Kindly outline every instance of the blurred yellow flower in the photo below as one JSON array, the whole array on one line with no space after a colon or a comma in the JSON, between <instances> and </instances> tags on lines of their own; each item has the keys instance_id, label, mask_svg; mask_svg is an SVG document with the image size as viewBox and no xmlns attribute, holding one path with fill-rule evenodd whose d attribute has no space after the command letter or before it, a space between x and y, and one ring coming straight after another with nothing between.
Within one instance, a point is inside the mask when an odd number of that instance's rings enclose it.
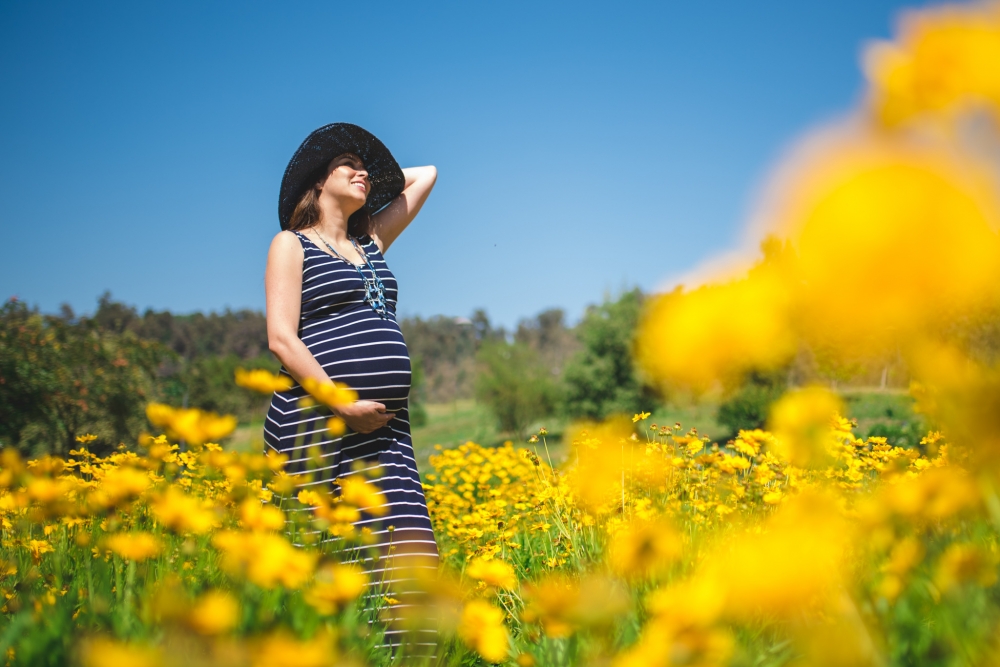
<instances>
[{"instance_id":1,"label":"blurred yellow flower","mask_svg":"<svg viewBox=\"0 0 1000 667\"><path fill-rule=\"evenodd\" d=\"M214 534L212 541L214 546L223 553L222 566L232 574L242 576L260 587L273 588L280 586L291 589L298 589L305 585L312 575L318 555L314 552L294 547L283 537L273 533L257 532L248 533L230 530Z\"/></svg>"},{"instance_id":2,"label":"blurred yellow flower","mask_svg":"<svg viewBox=\"0 0 1000 667\"><path fill-rule=\"evenodd\" d=\"M745 278L721 284L706 285L690 291L679 290L650 299L637 332L636 360L656 382L705 392L718 382L724 382L747 370L773 367L789 359L795 350L795 339L788 321L789 285L787 280L772 270L758 269Z\"/></svg>"},{"instance_id":3,"label":"blurred yellow flower","mask_svg":"<svg viewBox=\"0 0 1000 667\"><path fill-rule=\"evenodd\" d=\"M345 433L347 429L346 422L339 417L333 417L328 419L326 423L327 430L335 437L339 437Z\"/></svg>"},{"instance_id":4,"label":"blurred yellow flower","mask_svg":"<svg viewBox=\"0 0 1000 667\"><path fill-rule=\"evenodd\" d=\"M505 562L500 560L478 558L472 561L466 569L465 574L472 579L483 582L489 586L509 590L516 588L517 584L517 578L512 566Z\"/></svg>"},{"instance_id":5,"label":"blurred yellow flower","mask_svg":"<svg viewBox=\"0 0 1000 667\"><path fill-rule=\"evenodd\" d=\"M188 495L175 486L168 486L164 492L154 499L150 506L153 514L163 526L178 533L204 534L219 525L219 518L211 502Z\"/></svg>"},{"instance_id":6,"label":"blurred yellow flower","mask_svg":"<svg viewBox=\"0 0 1000 667\"><path fill-rule=\"evenodd\" d=\"M527 623L539 623L547 636L555 639L568 637L581 629L605 626L612 622L628 608L628 597L623 587L608 577L589 573L576 582L560 574L551 575L539 581L524 584L525 596L525 606L520 618Z\"/></svg>"},{"instance_id":7,"label":"blurred yellow flower","mask_svg":"<svg viewBox=\"0 0 1000 667\"><path fill-rule=\"evenodd\" d=\"M645 605L648 612L656 617L669 619L673 624L682 627L707 627L716 622L724 608L725 588L723 583L713 578L696 575L690 578L656 590L646 598Z\"/></svg>"},{"instance_id":8,"label":"blurred yellow flower","mask_svg":"<svg viewBox=\"0 0 1000 667\"><path fill-rule=\"evenodd\" d=\"M259 499L250 497L243 501L240 506L240 522L243 527L252 530L278 530L285 527L285 515L283 511L273 505L262 503Z\"/></svg>"},{"instance_id":9,"label":"blurred yellow flower","mask_svg":"<svg viewBox=\"0 0 1000 667\"><path fill-rule=\"evenodd\" d=\"M634 522L609 537L610 543L608 562L613 572L629 579L637 579L655 577L666 572L671 565L681 557L683 550L681 537L669 521L661 518L653 521L642 521Z\"/></svg>"},{"instance_id":10,"label":"blurred yellow flower","mask_svg":"<svg viewBox=\"0 0 1000 667\"><path fill-rule=\"evenodd\" d=\"M842 403L834 394L820 387L809 387L789 392L780 398L770 407L769 426L775 437L770 442L768 447L784 460L797 467L818 467L831 461L836 435L831 427L838 414L843 411Z\"/></svg>"},{"instance_id":11,"label":"blurred yellow flower","mask_svg":"<svg viewBox=\"0 0 1000 667\"><path fill-rule=\"evenodd\" d=\"M791 501L785 502L760 533L749 532L735 536L706 557L704 569L693 576L703 576L713 580L724 592L724 608L727 615L737 619L752 619L761 613L789 617L815 606L822 607L843 580L844 559L851 537L849 526L841 517L833 499L811 493L803 493Z\"/></svg>"},{"instance_id":12,"label":"blurred yellow flower","mask_svg":"<svg viewBox=\"0 0 1000 667\"><path fill-rule=\"evenodd\" d=\"M471 600L463 608L458 628L458 634L465 644L477 652L488 662L497 663L504 661L509 655L509 639L507 630L503 623L503 612L482 600Z\"/></svg>"},{"instance_id":13,"label":"blurred yellow flower","mask_svg":"<svg viewBox=\"0 0 1000 667\"><path fill-rule=\"evenodd\" d=\"M255 641L251 653L251 667L333 667L337 662L338 656L335 638L330 632L321 630L310 639L300 640L281 630L260 640Z\"/></svg>"},{"instance_id":14,"label":"blurred yellow flower","mask_svg":"<svg viewBox=\"0 0 1000 667\"><path fill-rule=\"evenodd\" d=\"M357 400L357 393L345 385L330 381L323 382L310 378L304 378L302 382L303 388L314 398L321 403L332 408L353 403Z\"/></svg>"},{"instance_id":15,"label":"blurred yellow flower","mask_svg":"<svg viewBox=\"0 0 1000 667\"><path fill-rule=\"evenodd\" d=\"M985 297L997 294L1000 276L1000 198L988 172L971 161L940 150L906 148L894 143L857 140L843 142L798 168L774 217L781 235L791 240L796 250L795 267L784 280L796 288L792 309L796 328L815 350L829 350L841 358L874 358L908 345L914 336L946 319L962 316L979 307Z\"/></svg>"},{"instance_id":16,"label":"blurred yellow flower","mask_svg":"<svg viewBox=\"0 0 1000 667\"><path fill-rule=\"evenodd\" d=\"M341 487L340 496L341 500L375 516L384 516L388 511L385 497L374 482L369 483L359 475L351 475L337 480L337 484Z\"/></svg>"},{"instance_id":17,"label":"blurred yellow flower","mask_svg":"<svg viewBox=\"0 0 1000 667\"><path fill-rule=\"evenodd\" d=\"M119 533L108 536L104 542L105 547L124 559L140 562L156 556L162 551L162 544L158 538L148 532L135 532L131 533Z\"/></svg>"},{"instance_id":18,"label":"blurred yellow flower","mask_svg":"<svg viewBox=\"0 0 1000 667\"><path fill-rule=\"evenodd\" d=\"M344 605L354 600L363 593L368 583L368 577L364 570L357 565L349 564L329 564L321 567L316 572L314 584L306 590L303 596L305 602L316 609L320 614L331 615Z\"/></svg>"},{"instance_id":19,"label":"blurred yellow flower","mask_svg":"<svg viewBox=\"0 0 1000 667\"><path fill-rule=\"evenodd\" d=\"M88 502L96 508L107 509L133 500L137 498L152 485L152 481L146 471L137 469L130 466L121 466L106 470L98 486L88 495Z\"/></svg>"},{"instance_id":20,"label":"blurred yellow flower","mask_svg":"<svg viewBox=\"0 0 1000 667\"><path fill-rule=\"evenodd\" d=\"M187 620L188 625L197 632L204 635L217 635L229 632L234 629L239 621L240 605L230 594L217 590L207 592L199 598L188 615Z\"/></svg>"},{"instance_id":21,"label":"blurred yellow flower","mask_svg":"<svg viewBox=\"0 0 1000 667\"><path fill-rule=\"evenodd\" d=\"M263 369L246 370L238 367L235 372L235 382L238 386L266 394L286 391L292 387L294 382L290 377L278 374L274 374Z\"/></svg>"},{"instance_id":22,"label":"blurred yellow flower","mask_svg":"<svg viewBox=\"0 0 1000 667\"><path fill-rule=\"evenodd\" d=\"M80 655L81 664L85 667L159 667L165 663L161 650L157 648L122 642L107 638L96 638L84 641L81 646Z\"/></svg>"},{"instance_id":23,"label":"blurred yellow flower","mask_svg":"<svg viewBox=\"0 0 1000 667\"><path fill-rule=\"evenodd\" d=\"M229 415L221 416L215 413L207 412L194 408L175 408L159 403L150 403L145 410L150 423L165 429L173 436L184 440L193 445L197 445L217 441L230 435L235 429L237 425L236 417Z\"/></svg>"},{"instance_id":24,"label":"blurred yellow flower","mask_svg":"<svg viewBox=\"0 0 1000 667\"><path fill-rule=\"evenodd\" d=\"M891 127L921 116L933 116L947 121L964 111L979 108L989 109L1000 121L1000 10L984 3L907 12L903 18L897 42L879 42L869 47L864 57L865 70L871 85L871 106L878 120Z\"/></svg>"},{"instance_id":25,"label":"blurred yellow flower","mask_svg":"<svg viewBox=\"0 0 1000 667\"><path fill-rule=\"evenodd\" d=\"M957 543L949 545L944 554L940 557L935 572L934 581L939 590L946 593L965 583L972 583L987 588L992 586L998 581L997 573L998 559L996 555L977 545Z\"/></svg>"}]
</instances>

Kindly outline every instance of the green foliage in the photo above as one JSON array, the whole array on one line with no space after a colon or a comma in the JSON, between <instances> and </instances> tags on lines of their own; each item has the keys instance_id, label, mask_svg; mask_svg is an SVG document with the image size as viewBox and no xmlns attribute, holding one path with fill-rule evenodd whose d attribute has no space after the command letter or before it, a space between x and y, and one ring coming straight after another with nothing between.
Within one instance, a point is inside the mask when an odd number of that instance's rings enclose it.
<instances>
[{"instance_id":1,"label":"green foliage","mask_svg":"<svg viewBox=\"0 0 1000 667\"><path fill-rule=\"evenodd\" d=\"M568 418L602 419L616 413L628 414L636 410L649 411L655 406L653 392L639 381L632 359L633 340L643 300L641 291L634 289L623 294L616 300L606 300L602 305L589 307L575 334L582 347L569 361L563 376L563 390L562 407Z\"/></svg>"},{"instance_id":2,"label":"green foliage","mask_svg":"<svg viewBox=\"0 0 1000 667\"><path fill-rule=\"evenodd\" d=\"M540 363L536 351L524 344L501 341L490 341L482 345L476 357L481 367L476 379L476 395L478 400L487 405L496 418L502 431L512 433L523 439L530 424L552 412L555 395L555 386L551 377Z\"/></svg>"},{"instance_id":3,"label":"green foliage","mask_svg":"<svg viewBox=\"0 0 1000 667\"><path fill-rule=\"evenodd\" d=\"M238 387L234 382L236 368L263 368L276 373L281 366L271 354L267 353L253 359L243 359L234 354L219 356L208 356L195 358L180 372L177 379L188 393L183 403L220 413L237 415L241 421L249 420L256 416L265 414L271 397Z\"/></svg>"},{"instance_id":4,"label":"green foliage","mask_svg":"<svg viewBox=\"0 0 1000 667\"><path fill-rule=\"evenodd\" d=\"M717 411L716 421L728 429L729 437L735 437L739 430L764 429L771 405L783 394L787 387L786 374L784 370L770 372L754 371L747 374L742 385L721 402Z\"/></svg>"},{"instance_id":5,"label":"green foliage","mask_svg":"<svg viewBox=\"0 0 1000 667\"><path fill-rule=\"evenodd\" d=\"M411 356L411 373L410 392L408 406L409 417L411 428L415 428L425 426L428 420L428 415L425 407L424 374L422 361L419 356Z\"/></svg>"},{"instance_id":6,"label":"green foliage","mask_svg":"<svg viewBox=\"0 0 1000 667\"><path fill-rule=\"evenodd\" d=\"M162 345L141 339L127 331L118 333L100 328L91 320L72 321L64 317L44 316L27 308L23 303L11 300L0 306L0 442L30 454L48 452L63 453L75 445L75 436L91 432L99 438L92 447L96 451L134 440L145 425L144 408L154 389L157 368L171 355Z\"/></svg>"},{"instance_id":7,"label":"green foliage","mask_svg":"<svg viewBox=\"0 0 1000 667\"><path fill-rule=\"evenodd\" d=\"M475 354L478 345L475 325L467 319L436 316L425 320L419 317L407 318L399 322L411 359L419 359L422 384L418 400L433 403L448 402L460 397L470 397L474 392Z\"/></svg>"}]
</instances>

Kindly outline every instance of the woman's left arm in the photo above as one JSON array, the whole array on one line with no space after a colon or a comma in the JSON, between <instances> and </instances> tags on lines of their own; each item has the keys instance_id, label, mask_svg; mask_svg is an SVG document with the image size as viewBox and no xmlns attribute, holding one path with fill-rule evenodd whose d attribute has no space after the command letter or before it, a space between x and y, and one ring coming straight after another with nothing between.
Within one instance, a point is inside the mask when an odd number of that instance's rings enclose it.
<instances>
[{"instance_id":1,"label":"woman's left arm","mask_svg":"<svg viewBox=\"0 0 1000 667\"><path fill-rule=\"evenodd\" d=\"M383 254L415 217L425 202L436 181L437 171L435 166L423 166L402 169L405 180L404 190L387 206L372 218L372 237Z\"/></svg>"}]
</instances>

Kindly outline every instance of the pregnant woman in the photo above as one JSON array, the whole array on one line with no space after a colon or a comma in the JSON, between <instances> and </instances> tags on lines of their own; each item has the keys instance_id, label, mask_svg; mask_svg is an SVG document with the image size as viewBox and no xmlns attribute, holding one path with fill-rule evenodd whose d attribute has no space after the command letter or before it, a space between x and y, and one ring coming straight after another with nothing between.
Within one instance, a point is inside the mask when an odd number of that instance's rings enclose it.
<instances>
[{"instance_id":1,"label":"pregnant woman","mask_svg":"<svg viewBox=\"0 0 1000 667\"><path fill-rule=\"evenodd\" d=\"M285 171L279 196L280 231L269 249L265 282L269 347L295 382L291 389L274 394L264 427L266 447L289 456L285 472L301 476L301 488L337 492L336 480L360 472L384 494L385 504L375 513L364 513L355 527L369 530L374 539L369 556L360 558L369 573L370 598L390 591L395 598L403 594L398 585L411 567L436 568L438 553L413 453L407 409L411 369L407 348L396 320L397 283L382 256L420 210L436 181L436 169L431 166L402 169L380 140L363 129L347 123L333 123L311 133L294 154ZM308 378L345 384L357 392L358 401L331 410L348 426L339 436L326 427L332 411L298 404L307 394L301 383ZM397 646L401 636L393 624L390 606L385 644ZM413 643L433 653L433 636Z\"/></svg>"}]
</instances>

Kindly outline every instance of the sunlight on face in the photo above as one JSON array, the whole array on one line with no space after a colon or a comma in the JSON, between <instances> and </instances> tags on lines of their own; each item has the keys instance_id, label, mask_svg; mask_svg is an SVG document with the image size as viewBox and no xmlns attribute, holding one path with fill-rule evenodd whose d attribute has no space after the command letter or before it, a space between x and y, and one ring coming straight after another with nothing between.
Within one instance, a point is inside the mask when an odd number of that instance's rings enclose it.
<instances>
[{"instance_id":1,"label":"sunlight on face","mask_svg":"<svg viewBox=\"0 0 1000 667\"><path fill-rule=\"evenodd\" d=\"M352 153L344 153L330 161L325 180L316 184L318 188L338 198L345 197L353 199L358 198L365 201L371 189L368 173L361 158L357 155Z\"/></svg>"}]
</instances>

